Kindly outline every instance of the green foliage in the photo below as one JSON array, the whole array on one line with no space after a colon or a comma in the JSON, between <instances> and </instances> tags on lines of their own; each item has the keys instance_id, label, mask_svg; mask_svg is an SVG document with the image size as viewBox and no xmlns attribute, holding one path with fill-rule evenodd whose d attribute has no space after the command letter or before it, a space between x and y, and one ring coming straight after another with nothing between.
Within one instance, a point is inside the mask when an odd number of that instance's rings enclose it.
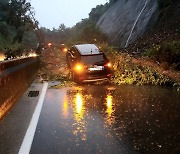
<instances>
[{"instance_id":1,"label":"green foliage","mask_svg":"<svg viewBox=\"0 0 180 154\"><path fill-rule=\"evenodd\" d=\"M78 23L73 27L72 27L70 31L71 31L71 37L68 41L68 43L69 45L81 43L93 43L100 44L107 41L107 36L103 33L101 31L96 25L96 24L99 19L107 10L110 6L114 4L117 0L112 0L114 1L108 1L110 2L103 5L98 5L94 8L93 8L89 14L89 18L85 19Z\"/></svg>"},{"instance_id":2,"label":"green foliage","mask_svg":"<svg viewBox=\"0 0 180 154\"><path fill-rule=\"evenodd\" d=\"M113 82L117 84L128 84L145 85L149 84L154 85L167 85L171 84L171 80L167 77L158 73L158 72L153 69L149 67L139 65L135 65L131 63L128 59L129 59L128 55L120 55L118 58L118 62L115 63L114 66L115 71L113 79Z\"/></svg>"},{"instance_id":3,"label":"green foliage","mask_svg":"<svg viewBox=\"0 0 180 154\"><path fill-rule=\"evenodd\" d=\"M151 48L147 50L144 54L146 56L147 56L151 57L160 62L166 62L170 64L174 63L178 63L180 58L180 41L173 41L171 42L164 42L158 45L155 45Z\"/></svg>"},{"instance_id":4,"label":"green foliage","mask_svg":"<svg viewBox=\"0 0 180 154\"><path fill-rule=\"evenodd\" d=\"M154 85L172 85L172 81L167 77L164 75L159 74L157 71L150 67L139 65L133 64L132 62L132 58L129 54L125 53L119 53L114 49L106 44L102 44L104 45L101 45L101 49L105 52L109 59L112 61L113 65L114 74L112 77L112 82L116 84L128 84L145 85L149 84Z\"/></svg>"},{"instance_id":5,"label":"green foliage","mask_svg":"<svg viewBox=\"0 0 180 154\"><path fill-rule=\"evenodd\" d=\"M5 49L8 45L6 41L2 35L0 33L0 51L3 52L1 51L5 52Z\"/></svg>"},{"instance_id":6,"label":"green foliage","mask_svg":"<svg viewBox=\"0 0 180 154\"><path fill-rule=\"evenodd\" d=\"M119 0L109 0L109 2L104 4L105 5L98 5L94 8L92 8L91 12L89 14L89 18L91 21L96 23L103 14L113 5L115 4L113 3L115 3Z\"/></svg>"},{"instance_id":7,"label":"green foliage","mask_svg":"<svg viewBox=\"0 0 180 154\"><path fill-rule=\"evenodd\" d=\"M32 48L36 49L37 47L38 41L34 31L28 31L26 32L25 33L23 37L22 44L22 45L26 47L26 49L34 49Z\"/></svg>"},{"instance_id":8,"label":"green foliage","mask_svg":"<svg viewBox=\"0 0 180 154\"><path fill-rule=\"evenodd\" d=\"M11 43L13 39L13 38L15 35L14 29L15 30L12 26L8 26L5 22L0 22L0 50L6 52L8 49L10 45L11 47Z\"/></svg>"},{"instance_id":9,"label":"green foliage","mask_svg":"<svg viewBox=\"0 0 180 154\"><path fill-rule=\"evenodd\" d=\"M6 22L0 22L0 33L2 38L3 36L3 40L4 39L8 42L10 43L12 41L15 34L15 30L14 27L7 25Z\"/></svg>"},{"instance_id":10,"label":"green foliage","mask_svg":"<svg viewBox=\"0 0 180 154\"><path fill-rule=\"evenodd\" d=\"M26 14L29 13L29 12L31 8L31 4L25 0L11 0L8 4L4 6L7 10L7 15L5 19L8 25L14 26L17 29L22 26L24 26L27 22L31 22L31 20L29 16L29 15Z\"/></svg>"},{"instance_id":11,"label":"green foliage","mask_svg":"<svg viewBox=\"0 0 180 154\"><path fill-rule=\"evenodd\" d=\"M38 42L37 41L34 37L34 35L32 35L28 34L28 31L32 34L34 28L35 28L32 17L33 12L31 10L31 4L25 0L15 0L7 1L9 0L5 1L1 1L0 4L0 49L4 52L9 52L6 54L13 57L16 55L21 54L22 51L19 50L23 49L24 45L28 47L33 45ZM23 36L25 36L24 40Z\"/></svg>"},{"instance_id":12,"label":"green foliage","mask_svg":"<svg viewBox=\"0 0 180 154\"><path fill-rule=\"evenodd\" d=\"M98 44L106 41L107 40L106 35L102 33L98 27L97 28L96 24L89 19L83 19L81 22L77 23L74 27L70 28L65 27L64 23L60 25L58 29L48 30L50 29L43 28L41 29L45 35L45 39L49 42L53 42L55 44L65 44L69 46L76 44L85 43L94 43Z\"/></svg>"},{"instance_id":13,"label":"green foliage","mask_svg":"<svg viewBox=\"0 0 180 154\"><path fill-rule=\"evenodd\" d=\"M106 41L106 37L95 24L90 22L90 23L87 24L83 26L83 28L81 30L80 37L79 41L83 41L89 43L98 43L96 42L101 43L105 41Z\"/></svg>"},{"instance_id":14,"label":"green foliage","mask_svg":"<svg viewBox=\"0 0 180 154\"><path fill-rule=\"evenodd\" d=\"M52 42L56 44L61 44L67 42L68 40L71 36L71 29L66 27L64 24L60 24L59 28L57 29L53 28L53 30L48 29L44 27L41 28L41 30L43 33L46 41L48 42Z\"/></svg>"},{"instance_id":15,"label":"green foliage","mask_svg":"<svg viewBox=\"0 0 180 154\"><path fill-rule=\"evenodd\" d=\"M94 8L93 8L89 14L89 19L94 22L96 23L99 19L107 10L110 6L109 3L104 4L106 5L98 5Z\"/></svg>"},{"instance_id":16,"label":"green foliage","mask_svg":"<svg viewBox=\"0 0 180 154\"><path fill-rule=\"evenodd\" d=\"M37 40L35 43L36 38L35 38L33 33L32 32L28 32L26 33L22 43L17 43L19 42L13 43L12 44L15 34L16 36L16 32L15 27L7 25L6 22L0 22L0 51L6 53L7 57L15 57L21 55L22 53L23 48L26 46L27 49L32 47L31 45L33 44L35 48L36 43L37 45Z\"/></svg>"}]
</instances>

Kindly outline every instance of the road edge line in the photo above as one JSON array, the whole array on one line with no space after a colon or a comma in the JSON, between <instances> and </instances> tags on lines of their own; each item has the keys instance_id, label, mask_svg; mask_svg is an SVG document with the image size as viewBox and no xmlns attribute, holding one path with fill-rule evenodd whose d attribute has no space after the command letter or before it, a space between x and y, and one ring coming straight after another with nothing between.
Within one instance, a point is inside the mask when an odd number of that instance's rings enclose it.
<instances>
[{"instance_id":1,"label":"road edge line","mask_svg":"<svg viewBox=\"0 0 180 154\"><path fill-rule=\"evenodd\" d=\"M35 109L32 117L28 128L25 135L19 151L18 154L29 154L31 148L35 133L36 129L39 119L43 104L46 92L48 87L48 83L46 81L43 86L41 94Z\"/></svg>"}]
</instances>

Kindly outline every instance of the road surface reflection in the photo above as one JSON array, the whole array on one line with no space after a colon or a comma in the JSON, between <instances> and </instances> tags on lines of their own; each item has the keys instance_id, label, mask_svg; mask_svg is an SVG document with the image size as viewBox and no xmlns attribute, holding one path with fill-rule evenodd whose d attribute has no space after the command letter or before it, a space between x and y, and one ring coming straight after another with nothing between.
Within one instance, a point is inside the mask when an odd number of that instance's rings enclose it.
<instances>
[{"instance_id":1,"label":"road surface reflection","mask_svg":"<svg viewBox=\"0 0 180 154\"><path fill-rule=\"evenodd\" d=\"M147 86L146 87L124 86L126 87L101 86L95 85L97 86L90 86L76 87L67 91L67 104L65 108L68 106L70 110L73 110L73 117L76 122L73 125L75 129L73 132L74 135L80 135L82 140L86 140L89 129L89 124L93 118L92 114L96 113L98 117L102 118L104 128L110 128L110 132L116 134L120 140L124 138L130 140L130 145L133 146L134 150L141 151L156 150L160 150L164 148L166 149L166 146L171 146L175 145L176 140L177 136L175 129L175 122L178 115L177 110L174 106L177 106L177 102L179 95L174 93L170 90L163 88ZM67 109L64 109L63 115L67 115ZM159 135L158 139L155 138Z\"/></svg>"},{"instance_id":2,"label":"road surface reflection","mask_svg":"<svg viewBox=\"0 0 180 154\"><path fill-rule=\"evenodd\" d=\"M179 105L180 95L176 90L161 87L145 86L131 86L123 85L125 86L85 85L84 86L70 87L55 89L49 89L47 93L43 109L40 118L36 133L32 147L31 153L74 153L113 153L174 153L178 151L178 133L179 129L178 125L179 119Z\"/></svg>"},{"instance_id":3,"label":"road surface reflection","mask_svg":"<svg viewBox=\"0 0 180 154\"><path fill-rule=\"evenodd\" d=\"M112 125L112 124L115 120L114 116L115 117L113 114L115 111L115 110L113 102L113 96L108 94L106 98L106 107L107 107L106 111L107 115L105 119L108 124L111 125Z\"/></svg>"}]
</instances>

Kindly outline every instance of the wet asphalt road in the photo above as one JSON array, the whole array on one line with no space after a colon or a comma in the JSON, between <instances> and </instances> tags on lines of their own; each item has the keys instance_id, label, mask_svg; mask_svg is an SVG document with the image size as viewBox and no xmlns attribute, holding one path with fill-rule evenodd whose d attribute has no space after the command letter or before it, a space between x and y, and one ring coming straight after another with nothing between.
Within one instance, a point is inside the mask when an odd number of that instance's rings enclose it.
<instances>
[{"instance_id":1,"label":"wet asphalt road","mask_svg":"<svg viewBox=\"0 0 180 154\"><path fill-rule=\"evenodd\" d=\"M34 138L30 153L33 154L46 154L71 153L75 154L94 153L113 154L120 153L124 154L129 153L173 153L178 152L178 131L180 95L171 89L147 86L140 87L134 86L122 86L88 85L70 88L52 89L48 89Z\"/></svg>"},{"instance_id":2,"label":"wet asphalt road","mask_svg":"<svg viewBox=\"0 0 180 154\"><path fill-rule=\"evenodd\" d=\"M178 153L179 149L179 112L180 94L174 90L169 88L148 86L129 86L125 85L121 86L107 85L82 85L84 86L64 87L57 89L49 88L46 93L37 127L30 151L31 154L63 154L67 153L78 154L91 153L116 154L151 153ZM22 101L16 104L14 108L10 112L0 123L0 154L9 153L16 154L19 149L31 118L37 98L32 98L24 97ZM37 86L32 86L35 91Z\"/></svg>"}]
</instances>

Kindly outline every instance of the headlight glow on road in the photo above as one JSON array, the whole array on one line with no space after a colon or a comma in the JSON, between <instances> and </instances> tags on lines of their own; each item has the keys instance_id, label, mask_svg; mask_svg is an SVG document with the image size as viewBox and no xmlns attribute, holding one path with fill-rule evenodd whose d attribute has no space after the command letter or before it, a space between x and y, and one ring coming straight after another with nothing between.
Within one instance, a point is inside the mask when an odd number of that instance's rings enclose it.
<instances>
[{"instance_id":1,"label":"headlight glow on road","mask_svg":"<svg viewBox=\"0 0 180 154\"><path fill-rule=\"evenodd\" d=\"M76 121L81 121L83 119L84 113L84 102L82 94L78 92L75 96L74 99L74 114L75 112L74 117Z\"/></svg>"},{"instance_id":2,"label":"headlight glow on road","mask_svg":"<svg viewBox=\"0 0 180 154\"><path fill-rule=\"evenodd\" d=\"M82 110L83 104L82 96L78 93L76 95L76 112L79 114L81 114Z\"/></svg>"},{"instance_id":3,"label":"headlight glow on road","mask_svg":"<svg viewBox=\"0 0 180 154\"><path fill-rule=\"evenodd\" d=\"M63 101L63 114L65 118L67 118L69 114L68 111L68 104L67 97L65 97Z\"/></svg>"},{"instance_id":4,"label":"headlight glow on road","mask_svg":"<svg viewBox=\"0 0 180 154\"><path fill-rule=\"evenodd\" d=\"M111 124L114 123L115 119L115 115L114 117L113 113L115 110L113 104L113 96L111 95L107 95L106 100L106 108L107 106L106 112L107 116L106 114L106 121L109 125L113 125Z\"/></svg>"},{"instance_id":5,"label":"headlight glow on road","mask_svg":"<svg viewBox=\"0 0 180 154\"><path fill-rule=\"evenodd\" d=\"M106 102L107 110L105 111L109 114L107 115L111 115L113 111L112 106L113 108L112 104L113 106L112 101L113 97L111 95L107 95Z\"/></svg>"}]
</instances>

